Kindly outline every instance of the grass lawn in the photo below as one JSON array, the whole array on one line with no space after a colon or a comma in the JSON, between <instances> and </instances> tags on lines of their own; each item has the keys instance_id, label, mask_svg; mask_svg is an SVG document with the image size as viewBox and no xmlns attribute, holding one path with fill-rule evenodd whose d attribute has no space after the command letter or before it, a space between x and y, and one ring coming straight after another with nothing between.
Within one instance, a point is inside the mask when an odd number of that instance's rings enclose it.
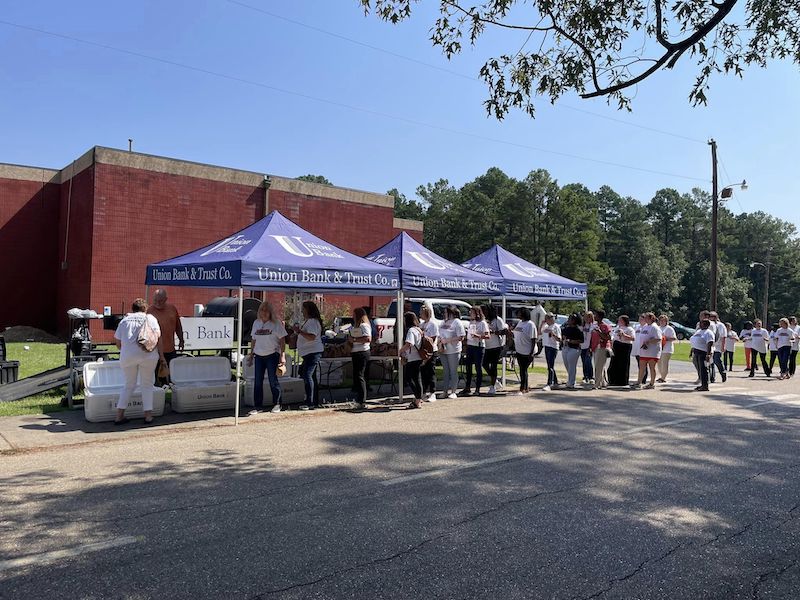
<instances>
[{"instance_id":1,"label":"grass lawn","mask_svg":"<svg viewBox=\"0 0 800 600\"><path fill-rule=\"evenodd\" d=\"M26 378L65 365L65 345L30 342L22 343L7 343L7 360L19 361L19 379ZM0 416L14 416L32 414L41 414L68 410L59 403L66 393L66 387L61 387L17 401L0 403Z\"/></svg>"},{"instance_id":2,"label":"grass lawn","mask_svg":"<svg viewBox=\"0 0 800 600\"><path fill-rule=\"evenodd\" d=\"M691 346L688 341L675 342L672 360L689 362L690 360L689 353ZM734 353L734 365L738 367L743 368L746 364L744 346L741 344L737 344Z\"/></svg>"}]
</instances>

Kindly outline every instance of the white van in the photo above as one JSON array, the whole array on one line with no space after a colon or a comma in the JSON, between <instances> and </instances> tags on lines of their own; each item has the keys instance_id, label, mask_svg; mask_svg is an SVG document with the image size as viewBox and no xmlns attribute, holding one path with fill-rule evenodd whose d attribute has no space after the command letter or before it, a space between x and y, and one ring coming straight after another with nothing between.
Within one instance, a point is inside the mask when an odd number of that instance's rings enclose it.
<instances>
[{"instance_id":1,"label":"white van","mask_svg":"<svg viewBox=\"0 0 800 600\"><path fill-rule=\"evenodd\" d=\"M423 306L429 307L438 325L444 320L444 311L447 306L454 306L458 307L461 313L462 320L467 324L469 319L469 312L471 305L463 301L453 299L439 298L407 298L406 302L411 304L411 309L418 317ZM394 343L394 331L397 312L396 300L391 302L387 310L387 316L384 318L379 318L375 319L378 330L378 343Z\"/></svg>"}]
</instances>

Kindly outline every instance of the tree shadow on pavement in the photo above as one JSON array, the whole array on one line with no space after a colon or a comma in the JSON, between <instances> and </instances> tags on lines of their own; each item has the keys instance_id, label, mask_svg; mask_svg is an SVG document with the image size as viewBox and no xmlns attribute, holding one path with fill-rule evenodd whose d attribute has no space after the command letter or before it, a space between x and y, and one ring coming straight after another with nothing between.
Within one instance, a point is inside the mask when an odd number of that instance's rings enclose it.
<instances>
[{"instance_id":1,"label":"tree shadow on pavement","mask_svg":"<svg viewBox=\"0 0 800 600\"><path fill-rule=\"evenodd\" d=\"M798 437L794 412L777 405L706 418L693 407L614 399L587 408L579 395L567 393L521 401L505 413L481 398L449 410L393 411L371 415L340 415L337 422L321 420L265 423L218 435L81 448L61 457L45 454L1 458L0 499L3 538L0 560L106 540L124 540L125 545L41 567L0 571L1 597L249 598L406 597L446 598L735 597L769 589L779 597L782 579L790 582L800 546L796 516L800 500Z\"/></svg>"}]
</instances>

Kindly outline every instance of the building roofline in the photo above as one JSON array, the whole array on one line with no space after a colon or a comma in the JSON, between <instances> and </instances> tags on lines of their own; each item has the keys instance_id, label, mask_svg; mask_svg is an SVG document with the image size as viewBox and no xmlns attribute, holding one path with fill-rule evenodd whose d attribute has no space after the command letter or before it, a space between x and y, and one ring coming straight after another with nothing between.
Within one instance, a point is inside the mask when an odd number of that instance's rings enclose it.
<instances>
[{"instance_id":1,"label":"building roofline","mask_svg":"<svg viewBox=\"0 0 800 600\"><path fill-rule=\"evenodd\" d=\"M394 198L388 195L351 188L316 183L262 172L258 172L132 151L123 150L102 146L94 146L62 169L53 169L0 163L0 178L63 183L94 164L104 164L229 183L254 187L262 187L266 176L270 176L272 190L388 208L394 208ZM422 222L405 219L394 219L395 227L422 232Z\"/></svg>"}]
</instances>

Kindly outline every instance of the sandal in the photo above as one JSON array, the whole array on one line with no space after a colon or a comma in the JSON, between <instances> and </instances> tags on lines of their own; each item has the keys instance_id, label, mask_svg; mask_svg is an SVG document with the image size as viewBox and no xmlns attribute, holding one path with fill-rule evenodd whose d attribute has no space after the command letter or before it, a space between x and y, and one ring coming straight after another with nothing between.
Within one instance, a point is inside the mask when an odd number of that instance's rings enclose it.
<instances>
[{"instance_id":1,"label":"sandal","mask_svg":"<svg viewBox=\"0 0 800 600\"><path fill-rule=\"evenodd\" d=\"M129 419L124 417L120 420L114 420L114 425L116 426L125 424L129 422Z\"/></svg>"},{"instance_id":2,"label":"sandal","mask_svg":"<svg viewBox=\"0 0 800 600\"><path fill-rule=\"evenodd\" d=\"M154 420L155 419L151 417L148 421L148 419L144 419L144 423L145 425L149 425L153 424Z\"/></svg>"}]
</instances>

